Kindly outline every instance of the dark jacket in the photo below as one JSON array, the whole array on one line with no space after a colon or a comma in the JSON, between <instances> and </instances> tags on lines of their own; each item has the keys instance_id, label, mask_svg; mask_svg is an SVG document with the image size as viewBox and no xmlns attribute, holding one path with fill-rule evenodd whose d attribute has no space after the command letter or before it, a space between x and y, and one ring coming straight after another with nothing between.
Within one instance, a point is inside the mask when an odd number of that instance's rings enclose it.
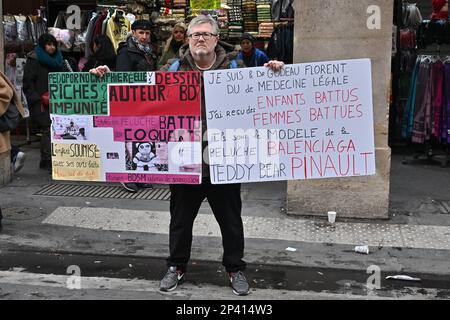
<instances>
[{"instance_id":1,"label":"dark jacket","mask_svg":"<svg viewBox=\"0 0 450 320\"><path fill-rule=\"evenodd\" d=\"M293 64L293 55L294 25L278 25L273 32L267 48L267 53L270 59L275 59L283 62L287 64Z\"/></svg>"},{"instance_id":2,"label":"dark jacket","mask_svg":"<svg viewBox=\"0 0 450 320\"><path fill-rule=\"evenodd\" d=\"M101 57L97 57L93 54L86 63L82 70L80 71L85 72L89 72L90 69L95 68L99 66L106 65L110 68L111 71L115 71L116 64L116 60L112 59L108 61L107 59Z\"/></svg>"},{"instance_id":3,"label":"dark jacket","mask_svg":"<svg viewBox=\"0 0 450 320\"><path fill-rule=\"evenodd\" d=\"M156 71L157 58L154 54L148 55L141 51L135 44L129 36L126 42L119 43L118 54L116 64L116 71Z\"/></svg>"},{"instance_id":4,"label":"dark jacket","mask_svg":"<svg viewBox=\"0 0 450 320\"><path fill-rule=\"evenodd\" d=\"M221 41L220 40L216 47L216 62L210 70L229 69L232 60L237 60L237 67L245 67L245 66L242 60L237 59L237 53L232 45ZM178 71L200 71L196 66L193 58L190 52L188 43L180 48L178 57L180 64ZM207 130L205 98L204 86L202 84L201 89L202 96L201 101L202 136L202 138ZM203 156L202 175L204 177L209 177L209 165L207 165ZM168 60L168 63L159 70L163 71L168 71L171 65L176 59ZM202 144L202 149L205 150L208 146L208 142L203 139Z\"/></svg>"},{"instance_id":5,"label":"dark jacket","mask_svg":"<svg viewBox=\"0 0 450 320\"><path fill-rule=\"evenodd\" d=\"M44 114L49 114L49 109L41 110L41 95L48 91L48 76L49 72L60 72L64 71L62 66L60 70L54 70L50 71L50 69L39 61L36 52L33 50L28 54L26 63L24 69L23 84L23 88L27 101L30 111L31 116L38 116Z\"/></svg>"}]
</instances>

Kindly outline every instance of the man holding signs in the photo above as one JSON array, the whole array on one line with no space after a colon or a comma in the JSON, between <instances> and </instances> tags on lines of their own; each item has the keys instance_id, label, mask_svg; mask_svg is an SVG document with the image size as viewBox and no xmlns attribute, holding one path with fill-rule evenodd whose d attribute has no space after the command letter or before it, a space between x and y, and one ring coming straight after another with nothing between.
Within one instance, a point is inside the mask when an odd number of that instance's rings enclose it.
<instances>
[{"instance_id":1,"label":"man holding signs","mask_svg":"<svg viewBox=\"0 0 450 320\"><path fill-rule=\"evenodd\" d=\"M202 125L204 145L202 174L203 178L201 185L171 185L170 213L171 217L169 236L170 255L167 260L168 270L161 282L159 289L166 292L174 290L183 279L190 258L193 224L203 200L207 198L213 212L222 232L224 252L222 262L228 274L233 292L238 295L247 295L249 291L249 285L243 273L247 264L242 260L244 253L244 233L241 215L241 184L213 185L210 180L208 163L205 159L208 155L207 140L206 113L204 88L202 84ZM243 65L242 61L233 60L231 56L233 47L223 42L219 42L218 27L217 22L209 16L198 16L190 22L187 33L189 40L188 44L182 46L178 54L178 58L169 62L161 71L203 71L235 68ZM274 72L279 72L285 64L278 61L269 61L265 66L269 68ZM100 76L104 75L107 69L102 66L90 71Z\"/></svg>"},{"instance_id":2,"label":"man holding signs","mask_svg":"<svg viewBox=\"0 0 450 320\"><path fill-rule=\"evenodd\" d=\"M203 179L201 185L171 185L171 197L170 210L171 214L170 233L170 256L167 261L169 269L160 284L160 291L169 291L174 290L179 282L183 279L190 256L193 224L202 202L207 198L222 232L224 251L222 262L228 272L233 292L238 295L247 295L249 291L249 286L243 272L247 264L242 260L244 252L244 235L241 214L241 205L240 184L220 185L211 184L208 167L203 158ZM208 16L200 16L193 19L190 24L187 32L189 43L181 48L179 52L179 59L166 66L162 70L179 71L205 71L237 67L242 61L235 62L230 56L231 46L219 41L218 26L215 20ZM204 157L208 155L206 140L206 112L203 85L202 87L202 122L204 137ZM265 65L275 71L279 71L284 63L277 61L270 61Z\"/></svg>"}]
</instances>

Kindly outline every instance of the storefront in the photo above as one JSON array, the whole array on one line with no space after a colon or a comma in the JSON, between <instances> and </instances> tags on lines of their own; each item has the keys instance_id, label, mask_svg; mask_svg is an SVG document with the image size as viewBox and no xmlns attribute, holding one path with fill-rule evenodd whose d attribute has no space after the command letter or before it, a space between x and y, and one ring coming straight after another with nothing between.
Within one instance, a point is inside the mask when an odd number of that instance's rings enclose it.
<instances>
[{"instance_id":1,"label":"storefront","mask_svg":"<svg viewBox=\"0 0 450 320\"><path fill-rule=\"evenodd\" d=\"M430 164L437 161L443 167L447 166L450 140L449 131L449 118L448 101L450 86L448 55L450 54L450 24L448 20L448 10L445 1L437 1L425 0L412 3L405 1L395 0L393 56L392 71L392 90L390 112L390 133L389 137L391 147L407 146L410 154L404 157L404 164L413 164L420 160L427 160Z\"/></svg>"},{"instance_id":2,"label":"storefront","mask_svg":"<svg viewBox=\"0 0 450 320\"><path fill-rule=\"evenodd\" d=\"M155 54L160 57L175 24L179 22L187 23L194 17L201 14L211 14L219 23L221 40L235 45L238 49L239 41L244 32L251 33L256 40L255 46L266 51L270 58L275 58L292 64L293 44L293 26L294 14L291 0L184 0L115 1L109 0L39 0L23 2L4 0L3 5L4 51L4 69L9 78L14 82L20 91L22 86L23 67L28 53L33 50L40 35L48 31L59 41L61 50L74 71L80 71L92 52L94 36L105 34L112 39L116 37L112 33L123 24L129 32L130 26L135 19L148 19L154 23L153 40ZM126 32L121 39L114 39L114 43L125 40Z\"/></svg>"},{"instance_id":3,"label":"storefront","mask_svg":"<svg viewBox=\"0 0 450 320\"><path fill-rule=\"evenodd\" d=\"M80 59L89 57L92 52L93 38L99 34L105 34L112 38L108 31L107 25L118 23L128 26L136 19L148 19L154 22L153 34L157 55L161 54L166 40L170 37L174 24L181 21L187 23L194 17L203 13L209 14L216 18L220 26L221 39L233 44L238 44L241 37L244 32L252 34L256 40L256 46L266 50L270 57L276 57L292 64L293 38L293 15L292 0L208 0L204 1L196 0L154 0L146 1L80 0L76 1L60 0L39 0L15 3L8 0L3 2L3 18L5 38L5 59L9 64L14 57L22 58L33 49L39 35L47 30L54 35L60 41L65 57L70 57L74 65L78 66ZM76 5L81 9L79 20L74 19L75 10L70 5ZM111 17L116 18L115 23L110 22ZM73 21L77 21L79 25L73 26Z\"/></svg>"},{"instance_id":4,"label":"storefront","mask_svg":"<svg viewBox=\"0 0 450 320\"><path fill-rule=\"evenodd\" d=\"M149 0L143 1L123 0L45 0L21 1L3 0L0 10L4 36L0 44L2 69L16 86L18 92L22 92L22 80L27 54L33 50L40 35L49 32L58 40L64 57L70 64L73 71L81 71L85 63L92 53L94 36L105 34L112 39L114 28L121 28L122 24L128 26L126 31L131 31L130 26L135 19L147 19L153 22L152 42L156 55L160 57L175 24L180 21L188 24L192 18L201 14L211 14L219 23L221 40L234 45L239 49L239 42L244 32L250 33L256 39L255 46L266 51L270 58L276 58L289 63L293 63L293 32L294 22L293 0L168 0ZM25 136L28 144L39 139L39 130L35 129L31 120L21 122L19 128L11 134ZM127 34L123 32L123 39L118 40L125 40ZM24 105L27 106L26 100L23 94Z\"/></svg>"}]
</instances>

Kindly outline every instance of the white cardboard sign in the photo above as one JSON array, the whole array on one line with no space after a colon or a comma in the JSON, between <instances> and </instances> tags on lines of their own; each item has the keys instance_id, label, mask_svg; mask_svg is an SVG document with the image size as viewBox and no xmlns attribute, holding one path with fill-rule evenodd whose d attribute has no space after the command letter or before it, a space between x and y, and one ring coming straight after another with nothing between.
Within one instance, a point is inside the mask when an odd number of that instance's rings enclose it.
<instances>
[{"instance_id":1,"label":"white cardboard sign","mask_svg":"<svg viewBox=\"0 0 450 320\"><path fill-rule=\"evenodd\" d=\"M311 179L375 175L375 161L371 64L369 59L348 60L288 65L279 73L275 73L265 67L208 71L204 73L206 112L208 129L210 174L212 183L219 184Z\"/></svg>"}]
</instances>

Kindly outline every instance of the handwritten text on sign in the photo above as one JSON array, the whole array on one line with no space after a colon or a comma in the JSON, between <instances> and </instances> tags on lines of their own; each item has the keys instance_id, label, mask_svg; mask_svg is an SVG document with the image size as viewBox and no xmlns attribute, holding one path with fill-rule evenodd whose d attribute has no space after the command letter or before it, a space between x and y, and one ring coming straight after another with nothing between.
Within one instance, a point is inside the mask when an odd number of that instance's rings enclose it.
<instances>
[{"instance_id":1,"label":"handwritten text on sign","mask_svg":"<svg viewBox=\"0 0 450 320\"><path fill-rule=\"evenodd\" d=\"M100 150L96 144L80 144L76 143L68 144L62 144L54 143L52 148L53 172L54 178L57 180L88 181L98 181L101 176Z\"/></svg>"},{"instance_id":2,"label":"handwritten text on sign","mask_svg":"<svg viewBox=\"0 0 450 320\"><path fill-rule=\"evenodd\" d=\"M200 92L201 76L199 72L139 72L117 73L111 72L100 78L88 73L49 73L50 100L53 179L60 180L178 184L201 184L202 145L201 120L201 96Z\"/></svg>"},{"instance_id":3,"label":"handwritten text on sign","mask_svg":"<svg viewBox=\"0 0 450 320\"><path fill-rule=\"evenodd\" d=\"M211 179L214 184L329 178L374 175L375 171L371 63L369 59L358 59L305 64L286 65L280 73L274 73L266 67L223 70L205 72L205 86Z\"/></svg>"},{"instance_id":4,"label":"handwritten text on sign","mask_svg":"<svg viewBox=\"0 0 450 320\"><path fill-rule=\"evenodd\" d=\"M50 113L61 115L109 115L107 94L108 84L115 83L121 84L124 83L132 84L136 83L143 84L147 84L149 75L153 75L156 73L135 72L137 73L111 73L106 74L101 78L89 73L49 73L49 80L50 106Z\"/></svg>"}]
</instances>

